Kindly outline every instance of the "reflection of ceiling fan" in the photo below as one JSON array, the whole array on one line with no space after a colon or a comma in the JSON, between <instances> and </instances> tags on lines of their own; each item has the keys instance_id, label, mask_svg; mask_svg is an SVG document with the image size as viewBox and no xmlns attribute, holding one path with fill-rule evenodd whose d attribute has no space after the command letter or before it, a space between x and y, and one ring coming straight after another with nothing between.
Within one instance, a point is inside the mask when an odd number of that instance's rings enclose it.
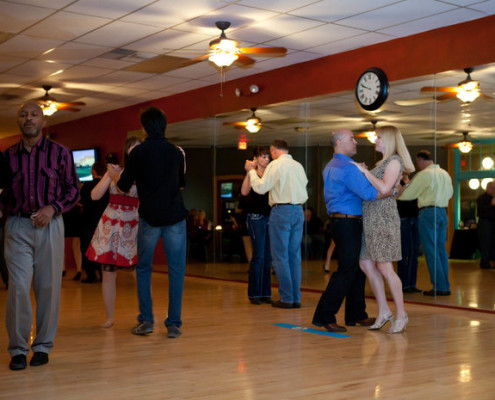
<instances>
[{"instance_id":1,"label":"reflection of ceiling fan","mask_svg":"<svg viewBox=\"0 0 495 400\"><path fill-rule=\"evenodd\" d=\"M203 60L207 58L219 67L228 67L234 63L240 67L246 67L255 63L255 60L245 54L248 54L258 56L285 56L287 52L287 49L282 47L238 47L239 42L226 38L225 30L229 28L231 23L227 21L217 21L215 24L217 28L221 30L221 34L219 38L212 40L209 44L211 51L207 54L203 55L190 60L183 63L183 66L190 65Z\"/></svg>"},{"instance_id":2,"label":"reflection of ceiling fan","mask_svg":"<svg viewBox=\"0 0 495 400\"><path fill-rule=\"evenodd\" d=\"M371 143L375 143L376 139L376 125L378 121L378 120L374 119L372 120L370 120L372 126L370 130L369 126L364 128L363 127L364 131L363 132L361 128L359 131L360 132L356 134L355 137L360 138L367 138Z\"/></svg>"},{"instance_id":3,"label":"reflection of ceiling fan","mask_svg":"<svg viewBox=\"0 0 495 400\"><path fill-rule=\"evenodd\" d=\"M45 95L43 97L36 99L36 101L42 109L44 114L48 116L53 114L59 110L74 111L72 112L80 111L80 108L76 107L87 105L83 102L57 102L48 92L53 86L47 85L42 86L45 91Z\"/></svg>"},{"instance_id":4,"label":"reflection of ceiling fan","mask_svg":"<svg viewBox=\"0 0 495 400\"><path fill-rule=\"evenodd\" d=\"M463 138L461 141L447 145L447 147L453 147L457 148L463 153L468 153L472 150L473 146L473 144L470 138L468 137L469 131L460 131L461 134L462 132ZM458 137L458 133L452 136L454 137Z\"/></svg>"},{"instance_id":5,"label":"reflection of ceiling fan","mask_svg":"<svg viewBox=\"0 0 495 400\"><path fill-rule=\"evenodd\" d=\"M223 125L232 125L235 127L240 129L245 128L248 132L253 133L257 133L262 127L261 119L257 117L255 113L257 109L258 108L251 108L252 113L250 117L245 121L229 122L224 122ZM270 128L264 125L263 125L264 127L268 128Z\"/></svg>"},{"instance_id":6,"label":"reflection of ceiling fan","mask_svg":"<svg viewBox=\"0 0 495 400\"><path fill-rule=\"evenodd\" d=\"M435 93L439 92L444 94L437 95L436 97L427 97L409 100L397 101L394 104L405 106L424 104L435 101L445 101L455 99L456 97L464 103L470 103L474 101L479 97L489 100L492 100L493 98L481 92L479 82L472 79L469 73L473 72L474 68L465 68L464 70L467 74L467 78L454 87L444 87L426 86L421 88L421 93Z\"/></svg>"}]
</instances>

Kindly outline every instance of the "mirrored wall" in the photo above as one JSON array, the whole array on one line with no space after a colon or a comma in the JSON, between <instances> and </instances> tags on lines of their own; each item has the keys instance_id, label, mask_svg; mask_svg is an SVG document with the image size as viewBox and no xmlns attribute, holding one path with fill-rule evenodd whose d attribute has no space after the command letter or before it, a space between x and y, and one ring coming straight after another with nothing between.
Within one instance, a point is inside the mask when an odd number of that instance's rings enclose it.
<instances>
[{"instance_id":1,"label":"mirrored wall","mask_svg":"<svg viewBox=\"0 0 495 400\"><path fill-rule=\"evenodd\" d=\"M240 194L240 188L245 175L244 164L246 159L251 159L253 147L260 145L267 146L278 137L288 142L292 156L304 166L309 181L308 188L309 199L306 205L320 221L320 240L316 249L305 241L303 248L303 289L323 290L328 282L330 274L324 272L323 267L330 237L326 229L328 219L324 202L321 172L334 153L329 143L331 130L342 127L354 130L358 143L356 161L365 162L371 169L381 157L367 137L367 133L377 126L394 125L401 129L413 160L419 150L426 149L433 154L437 163L454 177L455 196L448 211L449 221L447 249L462 236L474 237L476 224L466 226L465 218L476 219L473 201L480 191L470 192L467 186L473 170L465 171L466 164L479 164L483 158L489 157L493 160L493 144L495 140L489 100L481 98L468 104L454 98L444 101L433 100L445 93L446 87L454 87L465 78L463 71L449 71L405 81L391 83L389 99L378 113L366 113L360 110L354 98L354 93L349 91L284 103L260 106L253 103L253 108L203 119L172 124L167 131L172 141L185 148L187 155L187 185L184 195L190 214L187 274L243 282L248 280L250 248ZM468 295L461 285L467 278L482 279L476 258L480 255L475 251L466 258L450 259L451 296L432 298L418 294L405 294L405 300L494 309L495 297L481 301L472 289ZM472 75L482 82L484 90L495 92L495 67L483 66ZM417 286L424 291L432 288L424 258L420 255ZM462 140L465 129L475 146L471 155L458 156L459 152L453 145ZM254 117L258 119L261 129L256 133L247 132L245 122ZM495 176L493 167L482 171L483 178L491 179ZM337 264L335 254L331 264L331 271L335 271ZM273 274L271 283L277 283ZM305 236L309 232L306 223ZM367 287L367 295L373 295Z\"/></svg>"}]
</instances>

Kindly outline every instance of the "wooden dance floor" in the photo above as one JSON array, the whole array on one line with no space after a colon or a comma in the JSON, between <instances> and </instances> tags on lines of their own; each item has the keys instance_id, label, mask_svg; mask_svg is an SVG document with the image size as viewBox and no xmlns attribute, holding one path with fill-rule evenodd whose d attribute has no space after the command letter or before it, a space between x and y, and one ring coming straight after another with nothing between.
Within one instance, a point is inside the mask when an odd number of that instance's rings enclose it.
<instances>
[{"instance_id":1,"label":"wooden dance floor","mask_svg":"<svg viewBox=\"0 0 495 400\"><path fill-rule=\"evenodd\" d=\"M246 264L189 265L188 273L195 276L186 278L183 307L183 335L177 339L168 339L163 323L167 310L167 274L158 272L153 275L153 293L155 321L155 332L143 337L131 335L130 330L135 324L137 307L134 279L129 273L119 271L115 325L109 329L100 328L104 314L99 284L84 284L72 281L72 271L63 279L60 324L49 364L20 371L10 371L5 328L0 329L0 399L230 399L431 399L493 399L491 380L495 375L495 339L495 316L493 312L494 270L480 270L469 262L464 266L475 277L452 276L454 294L448 298L428 299L429 304L420 304L417 300L425 301L423 294L406 296L410 323L405 334L389 335L382 331L372 332L362 327L350 327L346 336L316 334L324 332L310 325L320 291L328 280L328 274L323 274L319 260L304 265L304 290L301 309L277 309L267 305L251 305L247 300L247 285L239 280L247 280ZM463 308L462 301L488 305L483 312ZM0 318L4 321L7 290L0 291ZM421 266L420 289L431 289ZM367 302L369 315L376 316L376 302L370 298ZM224 268L224 277L218 271L210 277L202 277L219 268ZM343 325L343 313L339 313L338 320ZM454 272L465 268L453 266ZM273 298L279 298L275 288Z\"/></svg>"}]
</instances>

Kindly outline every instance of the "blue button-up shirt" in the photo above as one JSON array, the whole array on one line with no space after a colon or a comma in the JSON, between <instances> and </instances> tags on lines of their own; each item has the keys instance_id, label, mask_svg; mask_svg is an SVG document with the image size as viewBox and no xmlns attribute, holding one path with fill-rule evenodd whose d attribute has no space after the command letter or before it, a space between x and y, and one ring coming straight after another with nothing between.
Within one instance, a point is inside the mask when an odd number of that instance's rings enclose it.
<instances>
[{"instance_id":1,"label":"blue button-up shirt","mask_svg":"<svg viewBox=\"0 0 495 400\"><path fill-rule=\"evenodd\" d=\"M323 171L324 191L324 197L327 208L329 214L334 212L353 215L362 215L362 200L372 201L376 199L378 192L370 183L355 165L351 164L352 158L339 153L335 153L332 159L326 166Z\"/></svg>"}]
</instances>

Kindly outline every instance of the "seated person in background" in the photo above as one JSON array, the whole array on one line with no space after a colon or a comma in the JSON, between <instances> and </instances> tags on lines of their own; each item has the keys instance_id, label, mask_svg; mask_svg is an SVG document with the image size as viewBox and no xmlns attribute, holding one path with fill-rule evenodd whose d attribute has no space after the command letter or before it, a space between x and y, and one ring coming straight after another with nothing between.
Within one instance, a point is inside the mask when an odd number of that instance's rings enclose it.
<instances>
[{"instance_id":1,"label":"seated person in background","mask_svg":"<svg viewBox=\"0 0 495 400\"><path fill-rule=\"evenodd\" d=\"M191 210L189 214L187 223L188 227L188 234L190 249L199 260L205 262L207 261L207 249L212 237L212 224L206 217L205 211L201 210Z\"/></svg>"},{"instance_id":2,"label":"seated person in background","mask_svg":"<svg viewBox=\"0 0 495 400\"><path fill-rule=\"evenodd\" d=\"M325 243L323 236L323 222L318 216L314 214L313 208L309 207L304 211L305 223L305 227L306 229L302 244L306 259L322 259L324 251Z\"/></svg>"}]
</instances>

